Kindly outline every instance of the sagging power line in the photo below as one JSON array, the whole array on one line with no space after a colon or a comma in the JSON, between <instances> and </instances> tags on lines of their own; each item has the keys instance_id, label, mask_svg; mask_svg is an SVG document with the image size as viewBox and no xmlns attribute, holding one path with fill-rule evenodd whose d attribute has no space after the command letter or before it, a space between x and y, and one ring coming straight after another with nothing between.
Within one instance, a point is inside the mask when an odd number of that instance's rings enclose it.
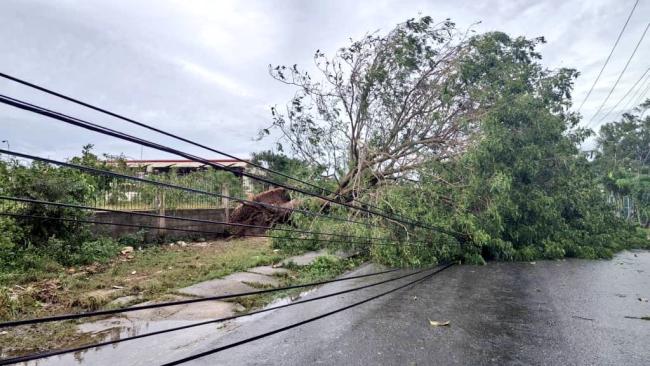
<instances>
[{"instance_id":1,"label":"sagging power line","mask_svg":"<svg viewBox=\"0 0 650 366\"><path fill-rule=\"evenodd\" d=\"M448 264L433 272L422 277L379 294L354 303L305 320L264 333L236 342L232 343L210 350L203 352L168 363L163 364L163 366L170 366L179 365L194 360L210 355L251 342L310 323L347 310L361 305L395 292L401 289L408 287L432 277L435 275L452 266L454 264Z\"/></svg>"},{"instance_id":2,"label":"sagging power line","mask_svg":"<svg viewBox=\"0 0 650 366\"><path fill-rule=\"evenodd\" d=\"M173 189L198 194L227 199L237 202L254 206L260 206L280 211L295 212L307 215L369 226L385 228L385 226L363 221L354 220L329 214L322 214L317 212L290 207L284 207L276 205L259 202L214 192L207 191L149 179L137 177L129 175L82 165L59 161L56 160L18 152L0 149L0 154L5 154L17 157L46 163L78 170L93 174L144 183L160 187Z\"/></svg>"},{"instance_id":3,"label":"sagging power line","mask_svg":"<svg viewBox=\"0 0 650 366\"><path fill-rule=\"evenodd\" d=\"M268 230L274 230L293 233L312 235L332 236L333 237L348 239L359 239L396 242L386 238L369 237L357 236L344 234L321 232L284 228L277 228L266 226L218 221L204 219L190 218L168 215L164 215L142 212L125 211L106 208L95 207L77 204L46 201L22 197L0 196L0 200L5 200L25 203L46 205L70 208L93 211L102 211L120 214L141 216L155 218L161 218L189 222L218 225Z\"/></svg>"},{"instance_id":4,"label":"sagging power line","mask_svg":"<svg viewBox=\"0 0 650 366\"><path fill-rule=\"evenodd\" d=\"M299 178L293 177L289 175L263 166L254 162L245 160L228 153L212 148L204 144L199 143L141 122L135 120L100 107L84 102L80 100L27 81L18 78L4 73L0 73L0 77L4 78L54 96L119 119L138 126L164 135L189 144L236 160L241 162L245 162L259 169L308 186L316 189L320 191L319 196L326 195L334 195L340 198L347 199L338 193L319 186ZM369 207L387 214L385 210L352 197L351 200L355 201L364 206Z\"/></svg>"},{"instance_id":5,"label":"sagging power line","mask_svg":"<svg viewBox=\"0 0 650 366\"><path fill-rule=\"evenodd\" d=\"M280 183L245 172L234 172L233 169L185 152L132 136L128 134L73 117L41 107L13 98L2 95L0 95L0 102L11 106L45 116L79 127L106 135L121 139L186 158L219 169L224 170L279 187L310 196L322 199L333 204L339 205L381 217L385 219L407 225L438 231L452 236L458 234L449 230L432 226L417 222L407 221L372 210L345 202L340 201L295 187Z\"/></svg>"},{"instance_id":6,"label":"sagging power line","mask_svg":"<svg viewBox=\"0 0 650 366\"><path fill-rule=\"evenodd\" d=\"M201 234L206 234L223 235L223 232L217 231L177 228L179 227L167 227L148 225L107 222L92 220L74 218L56 217L43 216L4 212L0 212L0 216L30 219L72 222L87 224L98 225L115 226L164 231L174 231ZM276 239L305 241L346 244L351 246L354 251L356 245L364 246L371 245L395 245L398 241L392 241L385 243L376 243L369 240L361 242L345 240L328 239L308 237L300 237L280 236L264 234L253 234L243 233L238 236L245 237L251 237ZM424 245L410 242L404 246L418 247Z\"/></svg>"},{"instance_id":7,"label":"sagging power line","mask_svg":"<svg viewBox=\"0 0 650 366\"><path fill-rule=\"evenodd\" d=\"M142 338L163 334L226 321L267 312L324 299L373 287L416 275L431 269L432 268L426 268L411 273L365 285L324 295L314 297L258 310L250 312L191 324L133 336L81 346L73 348L17 357L3 360L0 360L0 366L20 362L26 362L69 353L82 351L92 348L106 346ZM320 284L356 279L373 276L381 275L397 271L397 269L363 275L353 276L331 281L324 281ZM299 286L307 287L309 284ZM285 287L283 290L289 289Z\"/></svg>"}]
</instances>

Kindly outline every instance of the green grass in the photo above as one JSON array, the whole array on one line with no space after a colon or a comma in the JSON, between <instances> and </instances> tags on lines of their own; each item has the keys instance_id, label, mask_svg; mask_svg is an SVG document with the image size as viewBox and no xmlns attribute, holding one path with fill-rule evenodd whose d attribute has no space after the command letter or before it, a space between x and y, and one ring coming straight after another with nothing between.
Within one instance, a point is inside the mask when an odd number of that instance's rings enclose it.
<instances>
[{"instance_id":1,"label":"green grass","mask_svg":"<svg viewBox=\"0 0 650 366\"><path fill-rule=\"evenodd\" d=\"M119 257L106 264L72 268L53 266L47 271L37 270L18 273L4 273L0 287L0 320L9 320L37 317L107 308L107 304L116 298L128 295L138 295L141 301L164 299L176 289L200 282L221 277L256 266L274 264L289 256L284 252L275 252L265 239L253 238L229 241L218 241L184 247L166 245L142 250ZM90 339L88 334L78 333L75 322L61 322L12 329L0 336L0 352L6 357L32 352L71 347L99 339ZM279 277L281 286L321 281L332 278L359 265L363 259L340 259L328 256L319 258L313 264L303 267L288 265L289 273ZM247 311L264 306L279 298L296 295L307 289L296 289L233 299L243 305Z\"/></svg>"},{"instance_id":2,"label":"green grass","mask_svg":"<svg viewBox=\"0 0 650 366\"><path fill-rule=\"evenodd\" d=\"M143 301L161 298L179 288L203 281L221 277L256 266L276 263L284 258L283 254L275 253L266 240L256 238L227 241L217 241L182 247L177 245L154 247L131 253L132 257L121 256L106 264L67 268L51 263L42 264L31 270L2 273L0 285L0 320L11 320L93 310L104 308L113 299L128 295L140 295ZM73 322L64 322L35 327L17 327L0 336L0 349L6 356L18 353L38 351L65 346L74 346L83 335L77 333Z\"/></svg>"}]
</instances>

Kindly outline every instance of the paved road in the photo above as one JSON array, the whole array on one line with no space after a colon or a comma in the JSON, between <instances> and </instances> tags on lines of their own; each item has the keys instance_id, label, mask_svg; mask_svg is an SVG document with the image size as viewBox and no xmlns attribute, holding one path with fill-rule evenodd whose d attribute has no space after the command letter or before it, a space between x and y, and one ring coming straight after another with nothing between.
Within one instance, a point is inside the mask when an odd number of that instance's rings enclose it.
<instances>
[{"instance_id":1,"label":"paved road","mask_svg":"<svg viewBox=\"0 0 650 366\"><path fill-rule=\"evenodd\" d=\"M627 316L650 316L650 304L637 298L650 298L650 252L623 252L612 261L539 261L535 263L491 263L485 266L453 266L424 282L353 309L291 330L194 361L190 365L442 365L650 365L650 321L624 318ZM230 325L225 329L208 328L194 332L195 342L186 334L178 334L156 340L146 339L111 349L83 354L84 364L134 365L159 364L223 345L320 314L387 290L396 284L391 283L340 297L293 307ZM376 281L372 278L327 285L305 296L314 296ZM427 320L450 320L451 326L432 328ZM183 347L169 347L183 339ZM377 270L365 266L357 272ZM51 360L53 365L62 362L69 359Z\"/></svg>"}]
</instances>

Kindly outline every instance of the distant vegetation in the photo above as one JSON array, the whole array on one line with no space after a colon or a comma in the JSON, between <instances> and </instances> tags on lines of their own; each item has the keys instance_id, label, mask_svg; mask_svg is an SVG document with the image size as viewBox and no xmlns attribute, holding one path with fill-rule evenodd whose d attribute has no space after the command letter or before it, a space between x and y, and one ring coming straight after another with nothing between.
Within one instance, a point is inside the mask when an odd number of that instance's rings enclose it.
<instances>
[{"instance_id":1,"label":"distant vegetation","mask_svg":"<svg viewBox=\"0 0 650 366\"><path fill-rule=\"evenodd\" d=\"M94 235L90 229L90 224L76 221L92 219L92 211L46 205L23 203L1 200L0 212L23 215L18 217L0 216L0 267L3 271L45 269L60 266L80 265L102 262L114 257L123 245L144 245L142 233L135 235L127 235L121 238L113 238ZM221 198L162 188L144 183L135 183L121 179L85 173L76 169L55 166L39 162L28 163L15 160L0 159L0 195L63 203L124 210L135 209L156 209L163 198L166 209L188 206L207 207L222 207ZM243 196L241 181L231 173L219 172L211 169L179 176L174 171L147 177L159 181L219 193L224 186L228 186L230 196ZM120 163L121 157L106 156L102 159L92 153L92 145L86 145L80 156L72 158L70 162L81 165L133 175L138 173ZM55 218L64 218L70 220L62 221Z\"/></svg>"}]
</instances>

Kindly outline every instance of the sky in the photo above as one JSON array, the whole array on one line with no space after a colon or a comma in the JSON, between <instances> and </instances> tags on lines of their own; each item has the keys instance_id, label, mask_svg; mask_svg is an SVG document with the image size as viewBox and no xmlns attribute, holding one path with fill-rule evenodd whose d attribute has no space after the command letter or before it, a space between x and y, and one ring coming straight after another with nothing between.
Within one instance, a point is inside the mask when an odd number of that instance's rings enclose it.
<instances>
[{"instance_id":1,"label":"sky","mask_svg":"<svg viewBox=\"0 0 650 366\"><path fill-rule=\"evenodd\" d=\"M0 5L0 71L52 89L246 159L253 152L273 148L273 139L255 141L258 130L271 124L270 106L286 104L295 90L272 79L268 74L268 64L297 64L309 70L313 67L312 56L317 48L331 55L340 47L373 31L386 32L405 19L429 14L436 20L452 19L462 30L480 21L474 28L479 32L497 30L528 37L544 36L548 43L541 47L544 65L549 68L572 67L582 72L574 89L574 103L580 104L597 75L633 5L635 0L525 1L521 0L451 1L383 0L361 1L301 1L105 0L1 0ZM2 105L0 109L0 141L6 140L12 150L63 160L79 153L84 144L93 143L97 153L123 154L132 159L154 159L171 158L167 154L97 134ZM0 94L21 99L208 158L221 158L216 154L198 149L5 80L0 80ZM607 68L581 112L588 121L601 103L623 68L650 19L650 0L641 0ZM650 66L650 33L640 47L606 106L606 111L620 99Z\"/></svg>"}]
</instances>

